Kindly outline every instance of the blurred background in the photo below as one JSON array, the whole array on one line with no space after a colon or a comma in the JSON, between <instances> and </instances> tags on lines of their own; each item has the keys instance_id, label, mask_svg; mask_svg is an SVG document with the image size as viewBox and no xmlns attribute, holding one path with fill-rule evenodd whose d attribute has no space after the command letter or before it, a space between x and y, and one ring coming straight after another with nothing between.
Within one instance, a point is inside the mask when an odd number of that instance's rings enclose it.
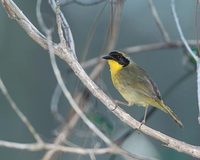
<instances>
[{"instance_id":1,"label":"blurred background","mask_svg":"<svg viewBox=\"0 0 200 160\"><path fill-rule=\"evenodd\" d=\"M150 50L138 52L129 47L165 42L151 11L148 0L127 0L121 3L117 11L119 15L115 16L116 10L119 5L115 2L107 1L103 0L90 6L91 0L67 1L62 1L61 8L69 23L73 34L77 56L80 62L85 62L91 59L96 58L108 53L111 49L115 49L128 52L135 62L146 70L158 86L165 102L170 106L180 118L184 124L184 128L180 129L168 115L160 111L155 111L148 119L145 124L168 135L196 146L200 144L200 129L197 118L198 117L197 94L195 64L184 48L180 47ZM74 115L73 110L62 94L60 97L57 108L52 104L53 94L57 85L52 69L48 52L35 43L15 21L9 19L2 5L0 5L0 74L9 92L20 109L25 114L44 140L48 142L52 142L66 124L68 124ZM70 69L63 61L57 58L63 78L66 82L66 85L78 102L80 107L93 122L113 141L121 145L124 149L136 154L160 160L177 159L188 160L192 157L177 152L165 147L157 141L137 131L133 131L116 117L104 106L90 94L87 91ZM0 92L0 104L1 108L0 117L0 139L5 140L24 143L30 143L35 141L27 129L10 107L4 96ZM183 0L176 2L177 13L180 19L180 23L187 40L195 40L197 33L195 27L196 0ZM68 137L63 143L71 146L92 147L105 146L105 144L91 132L81 120L77 120ZM164 1L154 1L156 9L165 28L170 38L170 42L175 42L180 39L177 30L172 14L170 6L170 0ZM109 95L114 99L123 100L111 83L108 66L105 65L95 78L95 82ZM30 152L19 150L0 148L0 159L19 159L24 160L41 159L46 152ZM36 1L27 0L25 1L15 0L16 3L33 24L39 27L36 16ZM56 31L55 17L53 12L47 1L43 1L41 7L42 13L46 23L55 30L54 35L54 41L58 42ZM120 106L139 121L143 116L145 110L141 107L132 107ZM90 156L82 156L70 154L57 153L55 159L75 159L79 160L90 159ZM110 155L95 156L97 160L108 159L123 159L123 157ZM102 62L97 62L84 70L90 75L94 70L95 66ZM112 28L112 23L117 23L116 27ZM193 42L192 48L196 49L196 44ZM51 106L54 106L53 111Z\"/></svg>"}]
</instances>

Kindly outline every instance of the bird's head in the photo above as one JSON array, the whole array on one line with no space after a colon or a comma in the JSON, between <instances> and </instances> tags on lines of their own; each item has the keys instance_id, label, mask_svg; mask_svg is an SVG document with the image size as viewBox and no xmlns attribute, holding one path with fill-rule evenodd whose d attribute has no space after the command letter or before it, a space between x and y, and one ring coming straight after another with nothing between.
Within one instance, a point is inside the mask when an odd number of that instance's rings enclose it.
<instances>
[{"instance_id":1,"label":"bird's head","mask_svg":"<svg viewBox=\"0 0 200 160\"><path fill-rule=\"evenodd\" d=\"M108 63L110 67L111 71L112 71L116 72L120 70L128 65L129 65L130 61L129 57L126 56L126 54L118 51L113 51L111 52L107 55L101 58L108 60Z\"/></svg>"},{"instance_id":2,"label":"bird's head","mask_svg":"<svg viewBox=\"0 0 200 160\"><path fill-rule=\"evenodd\" d=\"M111 52L107 55L101 58L108 60L109 61L115 62L124 67L126 67L130 62L129 56L128 58L127 55L124 53L117 51L113 51Z\"/></svg>"}]
</instances>

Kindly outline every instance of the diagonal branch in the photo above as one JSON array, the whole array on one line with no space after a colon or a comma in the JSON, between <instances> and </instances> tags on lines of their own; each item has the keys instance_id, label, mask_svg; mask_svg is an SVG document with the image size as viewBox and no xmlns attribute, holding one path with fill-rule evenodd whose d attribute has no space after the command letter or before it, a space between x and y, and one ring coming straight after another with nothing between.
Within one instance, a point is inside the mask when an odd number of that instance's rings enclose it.
<instances>
[{"instance_id":1,"label":"diagonal branch","mask_svg":"<svg viewBox=\"0 0 200 160\"><path fill-rule=\"evenodd\" d=\"M197 90L198 104L199 110L198 121L200 125L200 60L198 56L196 55L199 55L194 53L189 45L186 40L184 36L183 32L181 28L181 26L179 22L179 19L177 15L175 5L175 1L173 0L171 0L171 8L172 12L176 25L179 35L184 45L188 52L193 58L196 62L197 66ZM198 43L198 40L197 41ZM198 45L197 46L198 48Z\"/></svg>"},{"instance_id":2,"label":"diagonal branch","mask_svg":"<svg viewBox=\"0 0 200 160\"><path fill-rule=\"evenodd\" d=\"M54 52L54 48L52 48L52 44L48 42L49 50L50 54L51 62L55 76L65 96L68 100L70 104L77 113L89 128L101 138L106 144L111 145L112 143L96 126L91 122L81 110L76 103L72 97L70 93L66 87L62 79L61 73L60 72L58 68L55 60L55 56L53 52ZM48 39L48 41L50 40L52 39Z\"/></svg>"},{"instance_id":3,"label":"diagonal branch","mask_svg":"<svg viewBox=\"0 0 200 160\"><path fill-rule=\"evenodd\" d=\"M67 40L68 47L72 50L73 55L77 58L76 56L75 47L74 38L73 40L72 32L66 19L62 12L60 12L58 13L61 19L62 23L62 28L64 31L65 37ZM57 12L57 7L56 0L49 0L49 2L51 6L55 13ZM57 0L57 3L60 3L60 0Z\"/></svg>"},{"instance_id":4,"label":"diagonal branch","mask_svg":"<svg viewBox=\"0 0 200 160\"><path fill-rule=\"evenodd\" d=\"M168 42L170 41L170 38L161 20L158 13L154 3L153 0L148 0L149 6L151 10L152 14L159 29L165 41Z\"/></svg>"},{"instance_id":5,"label":"diagonal branch","mask_svg":"<svg viewBox=\"0 0 200 160\"><path fill-rule=\"evenodd\" d=\"M128 125L133 128L136 128L145 134L150 136L155 139L158 140L163 143L168 147L180 152L182 152L197 158L200 158L200 148L197 146L191 145L184 142L168 136L162 133L144 125L140 126L140 122L137 121L122 109L118 106L113 112L120 120ZM88 76L81 66L68 49L64 49L57 45L53 45L54 53L68 64L86 87L90 90L92 94L96 97L110 110L111 110L116 107L114 103ZM15 3L11 0L1 0L2 3L6 9L8 13L12 18L17 19L18 24L26 18L24 14L19 9L16 5L12 5ZM33 32L33 30L29 30L33 27L33 24L29 23L24 23L23 27L28 34L32 38L41 36L42 35L37 33L39 32ZM41 42L37 42L40 40L47 44L47 40L41 38L38 40L33 39L39 44L40 44L42 47ZM14 12L15 17L12 17L12 16Z\"/></svg>"},{"instance_id":6,"label":"diagonal branch","mask_svg":"<svg viewBox=\"0 0 200 160\"><path fill-rule=\"evenodd\" d=\"M185 47L190 54L194 59L197 63L199 60L198 56L194 53L187 42L185 38L179 22L179 20L176 12L175 5L175 1L173 0L171 0L171 8L172 12L176 25L180 38L182 41Z\"/></svg>"},{"instance_id":7,"label":"diagonal branch","mask_svg":"<svg viewBox=\"0 0 200 160\"><path fill-rule=\"evenodd\" d=\"M115 146L122 154L122 152L127 153L122 155L124 156L133 159L135 159L135 157L124 151L113 144L110 139L105 136L95 125L91 122L81 110L78 106L73 98L65 85L63 80L59 69L58 68L55 57L54 50L52 44L51 33L47 31L46 30L47 34L48 46L49 50L52 67L56 78L58 83L60 86L63 92L63 93L69 102L70 104L76 112L88 127L98 136L108 145L111 146ZM66 49L67 50L65 43L61 43L64 41L62 34L63 36L61 25L61 20L59 16L59 14L57 14L57 20L58 30L62 48ZM58 11L59 13L59 9L58 7ZM47 159L48 160L48 157L46 157ZM73 54L72 56L74 57ZM45 160L45 157L44 158Z\"/></svg>"},{"instance_id":8,"label":"diagonal branch","mask_svg":"<svg viewBox=\"0 0 200 160\"><path fill-rule=\"evenodd\" d=\"M38 143L43 144L43 140L42 139L36 131L35 129L27 118L20 110L17 106L16 104L9 94L6 87L3 82L0 76L0 89L2 92L4 96L5 96L11 107L21 120L26 126L35 139Z\"/></svg>"}]
</instances>

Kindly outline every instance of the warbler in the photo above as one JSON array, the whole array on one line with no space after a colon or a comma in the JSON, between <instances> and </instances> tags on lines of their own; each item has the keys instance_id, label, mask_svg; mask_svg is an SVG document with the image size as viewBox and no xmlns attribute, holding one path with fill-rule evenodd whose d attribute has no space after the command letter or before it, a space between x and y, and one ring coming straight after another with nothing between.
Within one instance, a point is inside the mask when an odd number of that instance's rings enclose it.
<instances>
[{"instance_id":1,"label":"warbler","mask_svg":"<svg viewBox=\"0 0 200 160\"><path fill-rule=\"evenodd\" d=\"M145 123L146 116L148 107L151 106L155 107L169 114L177 124L181 127L183 127L182 123L174 112L166 105L164 103L161 97L161 95L156 85L151 79L145 71L134 62L124 53L117 51L112 51L106 56L102 57L102 58L107 60L110 68L111 76L112 81L115 87L126 101L128 102L128 106L136 105L145 107L145 110L144 119L142 123Z\"/></svg>"}]
</instances>

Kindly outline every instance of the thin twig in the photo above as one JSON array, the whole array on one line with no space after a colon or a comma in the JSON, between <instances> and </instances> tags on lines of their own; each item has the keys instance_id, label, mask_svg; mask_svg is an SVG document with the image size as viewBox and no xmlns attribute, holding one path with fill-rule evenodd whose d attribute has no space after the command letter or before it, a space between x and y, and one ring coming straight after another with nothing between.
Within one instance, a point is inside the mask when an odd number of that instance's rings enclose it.
<instances>
[{"instance_id":1,"label":"thin twig","mask_svg":"<svg viewBox=\"0 0 200 160\"><path fill-rule=\"evenodd\" d=\"M152 51L157 50L170 49L174 49L184 47L184 45L182 41L178 40L177 41L163 42L159 42L150 44L146 44L134 46L132 46L120 49L121 50L129 54L133 54L138 53ZM100 57L94 57L96 58L92 58L81 63L80 63L83 68L86 69L91 67L97 64L101 59ZM196 46L196 40L187 40L188 44L191 46ZM70 69L66 72L70 73L72 70Z\"/></svg>"},{"instance_id":2,"label":"thin twig","mask_svg":"<svg viewBox=\"0 0 200 160\"><path fill-rule=\"evenodd\" d=\"M175 1L173 0L171 0L171 7L173 15L176 25L177 28L181 39L183 42L189 54L193 57L196 62L197 66L197 89L198 105L199 110L198 121L200 125L200 61L198 56L194 53L188 44L183 34L179 21L179 19L176 12L175 5Z\"/></svg>"},{"instance_id":3,"label":"thin twig","mask_svg":"<svg viewBox=\"0 0 200 160\"><path fill-rule=\"evenodd\" d=\"M61 5L68 5L73 3L83 6L92 6L97 5L104 2L105 1L107 0L98 0L94 1L94 0L90 2L86 2L82 1L84 2L76 0L66 1L67 0L63 1L62 0Z\"/></svg>"},{"instance_id":4,"label":"thin twig","mask_svg":"<svg viewBox=\"0 0 200 160\"><path fill-rule=\"evenodd\" d=\"M54 48L52 48L52 44L50 43L48 43L49 49L50 54L51 62L55 76L57 80L57 81L61 88L65 96L68 100L70 104L73 108L79 115L86 125L95 133L107 144L110 145L112 145L112 142L97 128L86 116L80 109L72 97L70 93L66 87L62 79L61 73L60 72L57 66L54 53ZM51 40L51 37L49 37L49 40ZM48 36L50 35L48 34L47 34ZM58 27L59 29L59 26Z\"/></svg>"},{"instance_id":5,"label":"thin twig","mask_svg":"<svg viewBox=\"0 0 200 160\"><path fill-rule=\"evenodd\" d=\"M69 135L73 127L75 126L79 119L79 117L76 112L73 112L73 114L70 119L68 123L64 124L61 130L56 138L55 137L54 143L57 144L62 144L66 139ZM49 151L46 153L45 154L42 159L44 160L47 159L49 160L52 159L56 152L55 150L51 150L53 151ZM80 99L79 97L78 102L76 99L77 104L79 105L82 98ZM57 112L56 117L62 118L61 117L60 115L57 111L56 114ZM90 63L87 64L91 65L91 62L94 64L94 62L96 63L97 61L96 59L95 61L88 62ZM57 98L58 100L59 96L54 94ZM61 92L61 90L60 87L58 88L60 91L58 92ZM80 95L84 94L82 93L78 94ZM61 26L60 29L58 30L61 30ZM59 15L59 13L56 14ZM62 33L58 34L61 35L61 34ZM86 96L81 96L84 97ZM57 106L56 103L55 105ZM59 12L61 12L60 10ZM62 39L61 37L60 39ZM58 22L59 24L59 21ZM60 24L59 25L60 27ZM70 31L70 28L69 29ZM71 35L72 37L72 34Z\"/></svg>"},{"instance_id":6,"label":"thin twig","mask_svg":"<svg viewBox=\"0 0 200 160\"><path fill-rule=\"evenodd\" d=\"M199 37L199 23L198 18L199 20L198 12L199 0L196 0L195 13L195 30L196 42L196 46L198 51L198 55L200 56L200 52Z\"/></svg>"},{"instance_id":7,"label":"thin twig","mask_svg":"<svg viewBox=\"0 0 200 160\"><path fill-rule=\"evenodd\" d=\"M9 94L7 89L2 80L0 76L0 89L2 92L4 96L5 96L11 107L18 116L28 129L34 138L38 143L43 144L43 140L42 139L36 131L35 129L27 118L20 110L17 106L16 104Z\"/></svg>"},{"instance_id":8,"label":"thin twig","mask_svg":"<svg viewBox=\"0 0 200 160\"><path fill-rule=\"evenodd\" d=\"M122 13L124 4L124 0L116 0L116 2L111 1L111 17L108 36L107 38L107 42L104 50L103 53L108 52L114 49L117 42L118 37L120 28L121 18ZM99 62L95 68L92 71L90 75L90 76L92 80L96 80L97 79L104 68L105 64L106 64L105 61L99 61Z\"/></svg>"},{"instance_id":9,"label":"thin twig","mask_svg":"<svg viewBox=\"0 0 200 160\"><path fill-rule=\"evenodd\" d=\"M62 20L60 15L61 15L60 7L61 6L57 5L56 10L55 14L56 12L56 19L58 27L58 33L61 45L62 46L65 48L68 47L66 45L66 41L63 33L62 26Z\"/></svg>"},{"instance_id":10,"label":"thin twig","mask_svg":"<svg viewBox=\"0 0 200 160\"><path fill-rule=\"evenodd\" d=\"M171 6L172 12L176 25L179 35L181 39L187 50L197 63L199 60L198 56L194 53L187 42L185 38L179 22L179 19L176 12L175 5L175 1L173 0L171 0Z\"/></svg>"},{"instance_id":11,"label":"thin twig","mask_svg":"<svg viewBox=\"0 0 200 160\"><path fill-rule=\"evenodd\" d=\"M129 54L143 52L158 50L163 49L172 49L177 48L184 47L184 45L182 41L176 40L178 41L164 42L159 42L148 44L141 45L135 46L127 47L123 49L121 49L127 53L131 53ZM194 46L196 45L196 41L194 40L189 40L187 41L189 45Z\"/></svg>"},{"instance_id":12,"label":"thin twig","mask_svg":"<svg viewBox=\"0 0 200 160\"><path fill-rule=\"evenodd\" d=\"M200 158L200 148L197 146L191 145L184 142L168 136L162 133L152 129L144 125L141 126L140 122L137 121L127 113L119 107L117 107L113 112L120 120L128 125L133 128L139 128L139 130L145 134L150 136L155 139L156 139L165 144L170 148L171 148L177 151L182 152L197 158ZM86 87L90 90L92 94L96 97L110 110L111 110L116 107L112 100L92 81L86 73L81 66L70 52L70 50L68 50L64 49L59 46L55 45L52 45L55 54L58 56L68 64ZM20 21L23 21L27 19L26 17L20 9L14 5L12 0L1 0L1 1L5 8L6 6L6 10L9 15L16 20L17 18L17 22L21 24ZM40 37L41 35L31 29L33 25L32 23L24 23L23 27L28 34L29 36L35 40L35 42L39 44L43 47L39 41L44 41L44 39L35 39L34 38L35 36ZM13 12L15 16L13 17ZM47 43L47 41L44 42Z\"/></svg>"},{"instance_id":13,"label":"thin twig","mask_svg":"<svg viewBox=\"0 0 200 160\"><path fill-rule=\"evenodd\" d=\"M90 154L89 155L91 160L96 160L96 158L94 154L92 153Z\"/></svg>"},{"instance_id":14,"label":"thin twig","mask_svg":"<svg viewBox=\"0 0 200 160\"><path fill-rule=\"evenodd\" d=\"M51 40L52 42L51 35L51 31L46 27L42 18L41 12L40 9L41 4L41 0L38 0L37 5L37 9L38 15L37 17L39 21L39 23L44 32L46 33L47 37L49 50L51 59L51 63L58 82L59 86L62 90L64 94L69 101L73 108L75 108L76 113L78 109L78 114L89 127L90 128L101 138L108 144L111 145L112 142L105 136L101 132L100 130L93 125L85 115L79 108L76 104L72 97L71 97L70 93L65 86L64 82L63 81L59 70L57 66L56 62L51 45L52 45ZM60 45L64 48L68 47L67 46L66 44L67 44L64 36L62 28L62 24L61 13L59 5L57 5L55 13L56 13L56 17L58 29L58 33L60 40ZM64 134L68 133L68 127L66 124L63 131L56 140L56 144L58 144L60 143L62 139L66 137ZM57 150L53 150L47 152L42 159L45 160L50 160L51 158ZM72 34L71 37L73 38Z\"/></svg>"},{"instance_id":15,"label":"thin twig","mask_svg":"<svg viewBox=\"0 0 200 160\"><path fill-rule=\"evenodd\" d=\"M197 66L197 90L198 104L199 111L198 118L198 122L200 125L200 64L198 61Z\"/></svg>"},{"instance_id":16,"label":"thin twig","mask_svg":"<svg viewBox=\"0 0 200 160\"><path fill-rule=\"evenodd\" d=\"M66 137L68 137L70 133L72 128L76 123L79 118L79 116L80 115L76 114L70 119L69 123L65 124L61 131L55 139L53 143L56 145L59 145L63 143L66 139ZM58 150L54 150L56 149L52 150L48 150L44 155L42 158L42 160L49 160L54 159L54 156L57 151L58 153Z\"/></svg>"},{"instance_id":17,"label":"thin twig","mask_svg":"<svg viewBox=\"0 0 200 160\"><path fill-rule=\"evenodd\" d=\"M51 111L52 112L55 119L59 122L63 122L65 118L59 113L58 109L58 105L62 92L62 90L61 90L59 85L57 84L55 88L52 96L50 105Z\"/></svg>"},{"instance_id":18,"label":"thin twig","mask_svg":"<svg viewBox=\"0 0 200 160\"><path fill-rule=\"evenodd\" d=\"M0 146L3 147L14 149L25 150L33 152L36 152L44 150L52 150L52 149L61 151L67 153L71 153L78 154L87 155L91 153L96 154L94 155L110 153L120 154L119 150L116 148L109 147L105 148L94 148L96 149L91 148L87 148L73 147L69 147L61 145L52 144L46 143L42 144L34 143L20 143L12 142L1 140L0 141Z\"/></svg>"},{"instance_id":19,"label":"thin twig","mask_svg":"<svg viewBox=\"0 0 200 160\"><path fill-rule=\"evenodd\" d=\"M65 85L60 72L56 63L56 61L54 53L54 49L51 42L52 42L51 36L51 32L48 32L47 30L47 37L49 50L52 67L56 78L58 83L60 86L65 96L69 102L70 104L83 121L92 131L108 145L111 146L115 146L120 151L123 156L133 159L135 159L134 155L132 155L124 151L113 144L110 139L105 136L94 124L90 121L78 106ZM58 19L57 20L58 30L59 34L64 34L60 31L61 29L61 22L58 21L62 20L58 17L61 16L58 14L56 15ZM66 49L67 50L69 49L64 47L68 47L65 44L63 47L62 43L60 44L62 45L61 47ZM63 36L61 35L58 36L62 39L59 40L62 42L62 40ZM73 56L72 56L72 57L76 58Z\"/></svg>"},{"instance_id":20,"label":"thin twig","mask_svg":"<svg viewBox=\"0 0 200 160\"><path fill-rule=\"evenodd\" d=\"M151 10L152 14L159 29L165 41L168 42L170 41L170 38L161 20L158 13L154 3L153 0L148 0L149 6Z\"/></svg>"},{"instance_id":21,"label":"thin twig","mask_svg":"<svg viewBox=\"0 0 200 160\"><path fill-rule=\"evenodd\" d=\"M77 61L69 54L66 51L59 47L54 47L55 54L68 63L74 72L80 79L85 86L91 91L93 95L99 99L104 104L109 108L107 109L113 110L113 108L116 108L113 112L119 119L130 126L130 127L139 129L142 132L164 143L170 148L177 150L177 151L186 153L195 157L199 157L200 159L200 151L199 147L195 146L193 146L184 142L177 140L166 135L162 133L152 129L144 125L141 126L140 122L137 121L122 109L118 106L117 109L115 103L95 84L89 77L85 72Z\"/></svg>"},{"instance_id":22,"label":"thin twig","mask_svg":"<svg viewBox=\"0 0 200 160\"><path fill-rule=\"evenodd\" d=\"M13 149L24 150L28 151L35 152L46 150L55 150L60 151L66 153L70 153L82 155L88 155L92 153L92 154L97 155L110 154L125 155L126 153L126 152L116 147L99 148L87 148L75 147L71 147L60 145L53 144L49 143L40 144L36 143L22 143L12 142L1 140L0 141L0 147L10 148ZM147 158L140 156L135 155L134 154L135 158L131 160L152 160L151 158Z\"/></svg>"},{"instance_id":23,"label":"thin twig","mask_svg":"<svg viewBox=\"0 0 200 160\"><path fill-rule=\"evenodd\" d=\"M59 12L59 15L62 20L61 19L62 24L62 28L63 28L65 35L66 40L67 38L67 42L68 46L72 51L73 56L77 59L75 48L75 45L74 40L72 34L72 32L68 23L63 13L61 12ZM49 0L49 2L52 8L55 13L57 12L57 5L55 0Z\"/></svg>"},{"instance_id":24,"label":"thin twig","mask_svg":"<svg viewBox=\"0 0 200 160\"><path fill-rule=\"evenodd\" d=\"M101 9L95 18L93 24L92 24L90 29L89 30L89 34L87 34L86 43L85 43L81 59L81 62L85 60L86 57L89 52L88 53L90 46L91 48L91 44L93 41L95 33L97 33L97 25L99 21L100 23L100 18L101 18L104 12L102 11L104 11L106 7L109 2L108 0L106 4L105 2L105 4Z\"/></svg>"},{"instance_id":25,"label":"thin twig","mask_svg":"<svg viewBox=\"0 0 200 160\"><path fill-rule=\"evenodd\" d=\"M135 155L129 154L128 152L124 151L113 144L110 139L105 136L94 124L90 121L78 106L74 100L70 93L66 87L62 79L60 72L56 63L55 55L54 55L53 51L55 51L51 43L51 37L50 33L47 33L47 37L49 49L50 56L51 62L55 76L57 80L57 81L61 88L65 96L69 102L70 104L83 121L92 131L108 145L111 146L115 146L121 153L124 157L129 157L127 158L135 159ZM72 57L75 59L75 58L73 55ZM59 25L59 23L57 24ZM59 26L57 27L59 28ZM62 47L64 47L63 45Z\"/></svg>"},{"instance_id":26,"label":"thin twig","mask_svg":"<svg viewBox=\"0 0 200 160\"><path fill-rule=\"evenodd\" d=\"M102 69L102 65L98 65L97 68L96 66L91 75L92 80L93 79L95 79L99 76L98 75ZM80 97L85 97L84 95L89 95L89 94L88 90L84 89L85 90L81 93L79 93L83 96ZM113 41L117 40L115 38L111 38L111 41L109 41L108 46L108 47L112 46L109 44L111 43L115 44L116 42L113 43ZM91 61L89 61L90 65L92 61L93 65L94 64L98 62L100 60L96 58L97 59L95 59ZM115 20L113 24L113 26L111 26L111 29L114 25L115 27L115 28L119 28L117 27L116 26L119 26L115 21L118 19L116 18L114 18ZM119 6L118 9L116 11L117 14L116 15L116 17L118 17L119 13L120 10L122 9L119 10ZM116 31L111 35L116 35L114 36L118 35L115 33L119 33L117 31L118 29L113 30ZM120 2L117 4L121 6L120 3L122 2Z\"/></svg>"}]
</instances>

